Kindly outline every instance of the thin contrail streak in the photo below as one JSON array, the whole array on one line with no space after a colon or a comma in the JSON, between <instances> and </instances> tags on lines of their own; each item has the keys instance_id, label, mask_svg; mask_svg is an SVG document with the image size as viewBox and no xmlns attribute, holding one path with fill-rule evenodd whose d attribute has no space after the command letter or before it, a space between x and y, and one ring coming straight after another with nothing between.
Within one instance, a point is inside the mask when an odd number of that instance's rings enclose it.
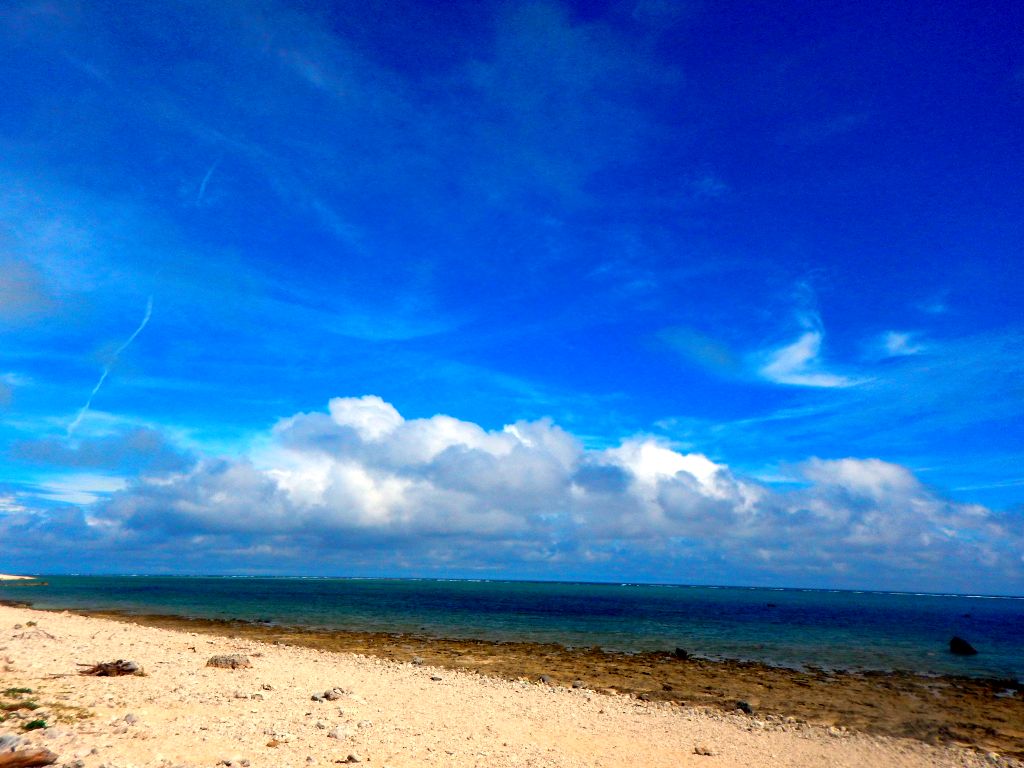
<instances>
[{"instance_id":1,"label":"thin contrail streak","mask_svg":"<svg viewBox=\"0 0 1024 768\"><path fill-rule=\"evenodd\" d=\"M124 343L120 345L114 353L112 359L104 368L99 379L90 394L86 402L68 428L67 433L70 437L90 408L94 398L99 391L109 374L111 369L119 357L141 332L150 320L153 306L153 299L151 295L148 299L144 316L140 324Z\"/></svg>"},{"instance_id":2,"label":"thin contrail streak","mask_svg":"<svg viewBox=\"0 0 1024 768\"><path fill-rule=\"evenodd\" d=\"M206 190L208 184L217 166L222 158L218 157L210 167L204 176L199 187L196 199L196 205L198 206L201 202Z\"/></svg>"}]
</instances>

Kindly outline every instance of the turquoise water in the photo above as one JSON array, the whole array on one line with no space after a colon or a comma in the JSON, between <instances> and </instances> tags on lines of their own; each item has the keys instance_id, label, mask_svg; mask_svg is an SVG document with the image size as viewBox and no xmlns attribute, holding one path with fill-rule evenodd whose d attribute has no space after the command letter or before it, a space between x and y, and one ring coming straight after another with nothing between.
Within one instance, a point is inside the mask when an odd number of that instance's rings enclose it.
<instances>
[{"instance_id":1,"label":"turquoise water","mask_svg":"<svg viewBox=\"0 0 1024 768\"><path fill-rule=\"evenodd\" d=\"M206 618L239 619L333 630L406 632L435 637L544 642L631 652L684 648L701 657L752 660L796 668L815 666L833 669L892 670L1024 680L1024 598L752 588L533 582L384 579L309 579L295 578L46 576L48 587L0 586L0 599L26 600L41 608L100 609ZM955 634L967 638L980 652L966 659L948 654L948 640Z\"/></svg>"}]
</instances>

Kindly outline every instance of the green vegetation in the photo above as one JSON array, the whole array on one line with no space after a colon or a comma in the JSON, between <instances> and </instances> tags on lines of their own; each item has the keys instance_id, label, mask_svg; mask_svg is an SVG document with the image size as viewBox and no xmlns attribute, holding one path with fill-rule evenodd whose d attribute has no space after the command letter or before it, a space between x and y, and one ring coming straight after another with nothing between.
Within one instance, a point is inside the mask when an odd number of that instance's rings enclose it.
<instances>
[{"instance_id":1,"label":"green vegetation","mask_svg":"<svg viewBox=\"0 0 1024 768\"><path fill-rule=\"evenodd\" d=\"M11 697L17 697L26 694L31 694L33 689L22 687L12 687L4 690L0 695L10 698Z\"/></svg>"},{"instance_id":2,"label":"green vegetation","mask_svg":"<svg viewBox=\"0 0 1024 768\"><path fill-rule=\"evenodd\" d=\"M30 721L22 726L23 730L28 731L39 729L43 729L48 727L46 721L41 719L40 719Z\"/></svg>"}]
</instances>

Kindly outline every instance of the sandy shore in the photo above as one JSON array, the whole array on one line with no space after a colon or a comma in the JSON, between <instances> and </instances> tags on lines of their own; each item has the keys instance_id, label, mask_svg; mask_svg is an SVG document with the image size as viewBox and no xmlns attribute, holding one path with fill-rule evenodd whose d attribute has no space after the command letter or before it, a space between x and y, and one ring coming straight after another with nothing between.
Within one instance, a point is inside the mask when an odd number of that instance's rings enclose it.
<instances>
[{"instance_id":1,"label":"sandy shore","mask_svg":"<svg viewBox=\"0 0 1024 768\"><path fill-rule=\"evenodd\" d=\"M527 681L484 676L472 672L235 637L142 626L121 621L3 606L0 610L0 715L0 734L14 734L59 754L59 764L84 768L146 766L216 766L224 761L256 767L327 765L354 759L372 766L633 766L652 768L663 766L1021 766L1017 760L954 746L933 746L914 740L859 733L796 722L773 715L751 715ZM129 658L144 666L145 676L89 677L77 675L78 663L93 663ZM247 655L252 667L232 670L206 667L209 656L231 653ZM334 688L343 689L333 701L313 701L312 696ZM49 727L25 732L23 726L36 719Z\"/></svg>"},{"instance_id":2,"label":"sandy shore","mask_svg":"<svg viewBox=\"0 0 1024 768\"><path fill-rule=\"evenodd\" d=\"M35 577L19 575L5 574L0 574L0 581L33 580Z\"/></svg>"}]
</instances>

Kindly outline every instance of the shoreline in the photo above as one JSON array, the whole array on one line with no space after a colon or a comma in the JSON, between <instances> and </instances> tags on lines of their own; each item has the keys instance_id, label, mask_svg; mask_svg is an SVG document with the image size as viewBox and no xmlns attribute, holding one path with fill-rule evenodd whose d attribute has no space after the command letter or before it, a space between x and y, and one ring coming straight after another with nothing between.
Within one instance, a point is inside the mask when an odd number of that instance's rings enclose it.
<instances>
[{"instance_id":1,"label":"shoreline","mask_svg":"<svg viewBox=\"0 0 1024 768\"><path fill-rule=\"evenodd\" d=\"M544 677L548 686L570 688L575 685L602 693L673 706L700 707L728 714L740 706L758 715L887 737L907 738L933 745L952 745L1024 757L1024 685L1017 681L953 676L928 676L907 672L857 672L811 668L801 671L749 661L714 660L690 657L682 660L667 652L623 653L591 648L568 648L557 644L433 638L401 633L338 631L268 625L242 620L186 618L181 616L128 614L111 611L70 611L74 614L146 627L334 653L363 655L394 663L406 663L475 674L505 681L536 683ZM31 609L44 614L58 614L58 609Z\"/></svg>"},{"instance_id":2,"label":"shoreline","mask_svg":"<svg viewBox=\"0 0 1024 768\"><path fill-rule=\"evenodd\" d=\"M0 581L12 581L31 580L35 580L37 577L21 575L8 574L4 574L0 573Z\"/></svg>"}]
</instances>

